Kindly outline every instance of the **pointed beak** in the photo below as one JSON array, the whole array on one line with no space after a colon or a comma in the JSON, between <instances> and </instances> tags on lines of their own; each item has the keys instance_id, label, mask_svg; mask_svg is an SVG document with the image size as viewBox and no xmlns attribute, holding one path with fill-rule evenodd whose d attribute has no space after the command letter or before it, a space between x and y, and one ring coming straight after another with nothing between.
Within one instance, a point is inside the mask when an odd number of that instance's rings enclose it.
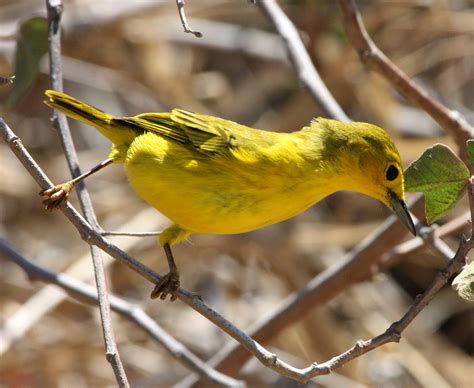
<instances>
[{"instance_id":1,"label":"pointed beak","mask_svg":"<svg viewBox=\"0 0 474 388\"><path fill-rule=\"evenodd\" d=\"M411 233L416 236L416 230L412 219L408 209L404 201L399 198L393 191L389 191L389 197L391 205L393 210L400 220Z\"/></svg>"}]
</instances>

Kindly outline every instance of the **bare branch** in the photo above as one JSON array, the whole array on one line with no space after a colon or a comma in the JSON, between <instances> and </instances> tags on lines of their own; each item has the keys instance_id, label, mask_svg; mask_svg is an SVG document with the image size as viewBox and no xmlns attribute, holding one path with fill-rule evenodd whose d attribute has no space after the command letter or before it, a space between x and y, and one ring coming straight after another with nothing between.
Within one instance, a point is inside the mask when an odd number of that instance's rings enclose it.
<instances>
[{"instance_id":1,"label":"bare branch","mask_svg":"<svg viewBox=\"0 0 474 388\"><path fill-rule=\"evenodd\" d=\"M316 276L300 291L290 295L267 317L258 322L248 330L250 336L261 343L266 343L282 330L303 317L311 311L327 302L352 285L370 277L377 266L386 250L400 242L406 234L406 230L395 216L391 216L373 233L355 247L336 264ZM234 374L243 366L250 356L245 350L234 343L229 343L211 359L210 364L227 374ZM410 207L417 213L422 211L422 204L421 197Z\"/></svg>"},{"instance_id":2,"label":"bare branch","mask_svg":"<svg viewBox=\"0 0 474 388\"><path fill-rule=\"evenodd\" d=\"M49 287L44 287L31 297L17 310L7 320L4 327L0 329L0 358L5 351L11 346L12 342L22 337L26 332L36 325L43 316L56 307L66 298L66 294L56 289ZM62 270L64 274L84 282L90 282L94 276L93 271L90 271L90 254L85 253L78 257L72 258L73 264ZM120 230L133 230L143 225L144 219L150 227L161 228L166 222L164 217L149 217L154 212L148 208L136 214L121 226ZM120 241L122 249L134 249L138 244L137 240L129 239ZM115 260L107 255L104 259L104 266L107 268L111 266ZM8 334L2 335L6 330Z\"/></svg>"},{"instance_id":3,"label":"bare branch","mask_svg":"<svg viewBox=\"0 0 474 388\"><path fill-rule=\"evenodd\" d=\"M100 234L103 236L118 236L139 237L143 237L158 236L163 232L129 232L109 231L102 231Z\"/></svg>"},{"instance_id":4,"label":"bare branch","mask_svg":"<svg viewBox=\"0 0 474 388\"><path fill-rule=\"evenodd\" d=\"M398 245L383 255L382 268L387 268L392 266L399 261L416 251L422 248L428 244L428 241L419 236L413 238ZM441 240L441 238L461 232L467 229L470 224L469 215L470 211L444 224L433 229L432 234L432 238L436 240ZM451 258L454 255L450 255Z\"/></svg>"},{"instance_id":5,"label":"bare branch","mask_svg":"<svg viewBox=\"0 0 474 388\"><path fill-rule=\"evenodd\" d=\"M313 365L307 373L307 379L320 375L330 373L331 371L344 365L348 362L378 347L390 342L399 342L402 333L416 317L428 304L442 287L445 286L449 279L461 269L465 262L465 257L467 253L471 248L472 244L463 239L460 244L458 250L448 266L443 270L439 271L426 291L417 297L414 303L400 320L392 324L385 332L378 336L366 341L358 341L357 344L347 351L336 357L322 364Z\"/></svg>"},{"instance_id":6,"label":"bare branch","mask_svg":"<svg viewBox=\"0 0 474 388\"><path fill-rule=\"evenodd\" d=\"M414 303L400 320L395 322L383 333L369 340L363 341L358 341L352 348L341 354L321 364L315 363L303 369L299 369L293 368L291 377L295 379L300 383L305 383L312 378L317 376L329 374L335 369L343 366L350 361L389 342L399 342L402 333L416 317L428 304L435 296L440 289L447 284L448 280L462 268L465 263L467 253L474 245L473 240L466 241L462 239L457 252L445 269L439 271L426 291L421 295L416 298ZM272 359L262 361L266 366L282 374L289 376L281 371L287 367L276 356ZM219 365L211 361L211 365L216 365L222 370L224 364ZM187 379L186 384L191 385L195 382Z\"/></svg>"},{"instance_id":7,"label":"bare branch","mask_svg":"<svg viewBox=\"0 0 474 388\"><path fill-rule=\"evenodd\" d=\"M185 34L186 33L190 33L197 37L197 38L201 38L203 36L201 32L197 31L194 30L189 27L185 13L185 0L176 0L176 2L178 9L180 19L184 29Z\"/></svg>"},{"instance_id":8,"label":"bare branch","mask_svg":"<svg viewBox=\"0 0 474 388\"><path fill-rule=\"evenodd\" d=\"M416 84L399 68L388 58L384 54L375 44L370 37L363 24L361 16L357 8L354 0L338 0L339 6L341 10L344 25L349 39L357 51L362 61L383 76L406 98L429 114L439 125L451 134L458 144L463 160L467 160L465 142L474 135L474 129L459 112L451 110L431 97L425 90Z\"/></svg>"},{"instance_id":9,"label":"bare branch","mask_svg":"<svg viewBox=\"0 0 474 388\"><path fill-rule=\"evenodd\" d=\"M125 300L111 294L110 299L111 309L131 321L151 336L156 341L163 346L166 351L175 359L186 367L204 377L205 379L221 385L232 387L242 387L243 383L225 375L208 366L200 359L182 344L171 336L160 326L138 305L130 303ZM58 274L47 270L35 264L26 258L4 240L0 238L0 250L8 260L15 262L18 266L22 268L29 277L35 280L40 280L44 282L54 284L64 290L73 298L81 302L85 302L98 304L98 299L96 289L92 286L65 274Z\"/></svg>"},{"instance_id":10,"label":"bare branch","mask_svg":"<svg viewBox=\"0 0 474 388\"><path fill-rule=\"evenodd\" d=\"M117 382L120 387L129 387L129 383L122 364L114 338L110 314L110 306L108 298L105 270L100 250L96 247L91 246L91 253L99 301L99 307L103 333L106 350L106 358L112 366ZM60 25L63 8L62 0L46 0L48 24L50 72L52 83L52 88L59 91L63 91L63 87L61 53L61 30ZM53 112L53 122L58 132L72 176L77 177L81 175L78 158L66 118L63 113ZM80 203L86 219L95 229L98 226L90 197L82 182L76 186Z\"/></svg>"},{"instance_id":11,"label":"bare branch","mask_svg":"<svg viewBox=\"0 0 474 388\"><path fill-rule=\"evenodd\" d=\"M347 122L351 121L336 101L322 80L312 62L295 26L282 10L275 0L261 0L257 3L273 25L285 43L288 53L296 73L300 81L318 103L326 115L338 120Z\"/></svg>"},{"instance_id":12,"label":"bare branch","mask_svg":"<svg viewBox=\"0 0 474 388\"><path fill-rule=\"evenodd\" d=\"M179 288L177 295L179 299L183 301L224 331L237 341L249 352L253 354L260 361L271 368L279 371L282 375L299 380L300 373L298 369L281 361L273 354L264 348L254 340L204 303L196 294ZM76 228L87 243L98 247L154 284L160 280L161 276L128 255L103 237L88 224L86 220L67 202L59 208ZM50 181L31 156L23 145L21 141L0 118L0 134L27 170L43 188L51 186Z\"/></svg>"}]
</instances>

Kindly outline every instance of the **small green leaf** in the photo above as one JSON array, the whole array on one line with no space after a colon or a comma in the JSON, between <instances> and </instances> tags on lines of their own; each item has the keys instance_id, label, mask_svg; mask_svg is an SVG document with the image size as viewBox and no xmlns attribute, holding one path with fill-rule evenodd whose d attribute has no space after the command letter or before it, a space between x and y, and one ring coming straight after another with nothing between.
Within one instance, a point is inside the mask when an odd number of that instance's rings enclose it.
<instances>
[{"instance_id":1,"label":"small green leaf","mask_svg":"<svg viewBox=\"0 0 474 388\"><path fill-rule=\"evenodd\" d=\"M18 35L15 58L15 67L14 72L15 76L8 96L5 105L8 110L16 105L29 91L39 72L40 61L47 52L48 48L48 27L47 20L42 17L34 17L25 21L20 27Z\"/></svg>"},{"instance_id":2,"label":"small green leaf","mask_svg":"<svg viewBox=\"0 0 474 388\"><path fill-rule=\"evenodd\" d=\"M456 276L452 283L452 285L458 293L462 298L470 301L474 301L474 262L472 262L465 266L458 276Z\"/></svg>"},{"instance_id":3,"label":"small green leaf","mask_svg":"<svg viewBox=\"0 0 474 388\"><path fill-rule=\"evenodd\" d=\"M471 168L473 172L474 170L474 139L471 139L467 141L467 148L469 157L471 164Z\"/></svg>"},{"instance_id":4,"label":"small green leaf","mask_svg":"<svg viewBox=\"0 0 474 388\"><path fill-rule=\"evenodd\" d=\"M469 171L465 165L449 147L441 144L436 144L425 151L418 160L414 161L405 171L405 190L411 192L423 192L425 196L425 210L427 221L430 224L437 220L455 205L462 195L469 177Z\"/></svg>"}]
</instances>

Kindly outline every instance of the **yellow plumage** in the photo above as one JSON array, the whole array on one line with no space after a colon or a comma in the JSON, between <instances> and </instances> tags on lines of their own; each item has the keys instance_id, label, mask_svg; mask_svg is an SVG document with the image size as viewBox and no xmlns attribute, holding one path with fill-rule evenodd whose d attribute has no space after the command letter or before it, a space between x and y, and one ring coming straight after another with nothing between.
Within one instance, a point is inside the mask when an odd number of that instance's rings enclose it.
<instances>
[{"instance_id":1,"label":"yellow plumage","mask_svg":"<svg viewBox=\"0 0 474 388\"><path fill-rule=\"evenodd\" d=\"M168 113L146 113L132 117L116 118L65 94L49 90L45 93L49 98L45 103L73 118L94 126L114 144L110 156L117 163L123 163L130 183L139 196L172 220L175 224L160 236L161 245L171 245L184 239L192 233L208 233L225 234L246 232L279 222L296 215L332 193L341 190L351 190L374 197L396 211L408 227L413 228L394 203L399 202L403 208L404 191L401 161L395 145L385 131L373 125L364 123L344 123L320 118L296 133L277 133L259 130L218 118L175 109Z\"/></svg>"}]
</instances>

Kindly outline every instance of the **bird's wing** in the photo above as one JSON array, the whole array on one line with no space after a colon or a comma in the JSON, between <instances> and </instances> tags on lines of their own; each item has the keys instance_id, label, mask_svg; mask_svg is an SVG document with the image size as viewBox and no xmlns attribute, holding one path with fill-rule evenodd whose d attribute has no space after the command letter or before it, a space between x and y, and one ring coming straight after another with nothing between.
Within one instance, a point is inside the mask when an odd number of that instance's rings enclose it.
<instances>
[{"instance_id":1,"label":"bird's wing","mask_svg":"<svg viewBox=\"0 0 474 388\"><path fill-rule=\"evenodd\" d=\"M223 155L228 154L230 150L237 147L237 137L241 137L246 130L251 131L251 129L236 123L215 117L195 114L191 112L179 109L174 109L169 113L146 113L131 117L116 119L115 120L135 126L142 130L156 133L161 136L169 140L182 144L186 146L190 146L203 153L209 155Z\"/></svg>"}]
</instances>

